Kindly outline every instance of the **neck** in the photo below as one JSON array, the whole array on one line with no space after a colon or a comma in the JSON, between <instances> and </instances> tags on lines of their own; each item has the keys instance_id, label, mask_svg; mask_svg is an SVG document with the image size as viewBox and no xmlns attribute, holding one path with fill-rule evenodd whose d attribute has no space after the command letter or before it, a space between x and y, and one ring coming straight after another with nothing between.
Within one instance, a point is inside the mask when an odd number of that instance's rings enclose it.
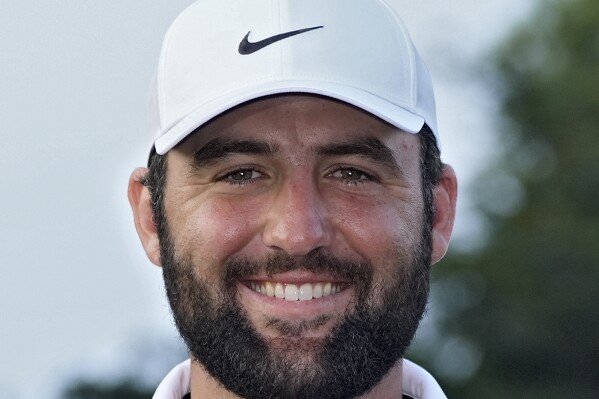
<instances>
[{"instance_id":1,"label":"neck","mask_svg":"<svg viewBox=\"0 0 599 399\"><path fill-rule=\"evenodd\" d=\"M240 397L229 391L211 376L199 362L192 360L191 373L191 399L213 398L216 399L240 399ZM402 381L403 363L400 359L396 364L383 378L374 388L358 399L396 399L402 397L402 390L403 386Z\"/></svg>"}]
</instances>

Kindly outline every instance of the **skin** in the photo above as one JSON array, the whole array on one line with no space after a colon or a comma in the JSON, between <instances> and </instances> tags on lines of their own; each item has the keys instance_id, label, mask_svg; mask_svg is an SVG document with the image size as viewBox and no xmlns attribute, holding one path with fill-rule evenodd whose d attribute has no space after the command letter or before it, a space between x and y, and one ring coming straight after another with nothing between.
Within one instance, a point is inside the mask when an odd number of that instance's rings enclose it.
<instances>
[{"instance_id":1,"label":"skin","mask_svg":"<svg viewBox=\"0 0 599 399\"><path fill-rule=\"evenodd\" d=\"M258 259L282 251L292 256L305 255L319 247L343 259L369 262L374 268L374 285L383 284L392 274L392 259L397 257L397 247L413 248L421 237L423 205L419 166L420 139L350 105L320 97L304 95L288 95L262 99L237 108L210 122L168 153L168 168L164 207L177 253L197 266L196 274L219 288L221 266L229 259L239 256ZM237 284L237 299L254 327L274 345L281 340L318 340L327 336L346 311L351 311L355 294L351 286L336 295L304 302L293 302L267 297L249 289L244 281ZM454 221L457 185L452 167L446 166L435 191L432 262L438 262L446 252ZM149 259L160 266L159 238L153 221L149 190L140 182L147 170L139 167L130 178L129 194L138 233ZM192 364L192 398L206 397L223 398L235 397L211 378L198 362ZM216 140L251 141L262 150L258 153L246 153L237 146L227 156L209 160L196 156ZM332 276L303 271L294 271L271 276L263 273L251 276L250 280L292 283L336 281ZM401 361L364 398L398 397L401 390ZM324 321L314 325L298 338L285 337L267 321L274 318L293 324L324 317ZM358 145L349 153L337 150L349 143L362 143L366 140L377 140L387 151L371 152Z\"/></svg>"}]
</instances>

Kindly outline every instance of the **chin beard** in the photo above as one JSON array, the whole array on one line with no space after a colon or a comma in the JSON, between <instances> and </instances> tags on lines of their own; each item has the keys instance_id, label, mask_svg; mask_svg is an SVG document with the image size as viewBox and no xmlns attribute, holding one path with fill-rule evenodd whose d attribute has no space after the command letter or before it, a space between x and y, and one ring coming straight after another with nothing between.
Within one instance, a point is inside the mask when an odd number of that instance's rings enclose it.
<instances>
[{"instance_id":1,"label":"chin beard","mask_svg":"<svg viewBox=\"0 0 599 399\"><path fill-rule=\"evenodd\" d=\"M280 254L273 255L263 260L233 259L223 265L223 274L219 284L211 284L198 277L195 266L189 261L175 259L174 244L167 233L161 233L161 258L167 295L177 327L188 348L192 358L202 364L205 369L228 390L244 398L349 398L361 395L372 389L404 355L414 335L425 310L428 297L431 250L430 230L424 232L421 243L406 254L398 253L393 268L393 275L382 283L374 284L373 267L367 263L358 263L338 259L318 249L301 258ZM301 336L303 332L329 320L315 320L304 323L270 320L280 334L279 338L267 339L258 332L237 300L237 281L260 270L269 273L285 272L299 268L315 272L324 272L352 280L356 296L353 306L337 320L329 336L317 339Z\"/></svg>"}]
</instances>

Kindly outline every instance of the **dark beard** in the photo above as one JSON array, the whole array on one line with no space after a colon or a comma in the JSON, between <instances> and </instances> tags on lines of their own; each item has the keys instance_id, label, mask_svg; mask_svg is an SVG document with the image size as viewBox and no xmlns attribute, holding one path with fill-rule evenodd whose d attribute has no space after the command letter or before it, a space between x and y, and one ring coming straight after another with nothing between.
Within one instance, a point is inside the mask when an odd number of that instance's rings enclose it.
<instances>
[{"instance_id":1,"label":"dark beard","mask_svg":"<svg viewBox=\"0 0 599 399\"><path fill-rule=\"evenodd\" d=\"M374 387L404 355L415 333L426 307L428 295L431 252L431 231L425 227L421 243L406 254L398 254L391 277L383 284L373 284L373 267L368 264L340 260L318 249L301 258L278 254L261 261L232 259L223 266L220 286L215 287L197 277L196 269L190 261L176 260L174 246L167 232L160 232L161 258L167 294L177 327L193 358L202 364L207 371L227 389L244 398L350 398L364 394ZM351 279L356 295L356 300L326 339L301 338L302 331L315 327L324 319L301 324L276 320L271 321L283 338L267 340L258 333L236 299L236 283L244 277L260 271L272 274L300 268L316 272L325 272L338 277Z\"/></svg>"}]
</instances>

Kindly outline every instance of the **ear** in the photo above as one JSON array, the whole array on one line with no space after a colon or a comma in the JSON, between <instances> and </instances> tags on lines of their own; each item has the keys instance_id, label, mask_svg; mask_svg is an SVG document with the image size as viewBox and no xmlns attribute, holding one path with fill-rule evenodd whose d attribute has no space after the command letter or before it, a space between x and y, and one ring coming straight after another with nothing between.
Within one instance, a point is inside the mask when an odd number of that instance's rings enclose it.
<instances>
[{"instance_id":1,"label":"ear","mask_svg":"<svg viewBox=\"0 0 599 399\"><path fill-rule=\"evenodd\" d=\"M444 257L448 248L456 213L457 189L457 180L453 168L445 164L443 170L434 194L435 217L433 222L432 237L433 242L432 263L434 264Z\"/></svg>"},{"instance_id":2,"label":"ear","mask_svg":"<svg viewBox=\"0 0 599 399\"><path fill-rule=\"evenodd\" d=\"M160 251L158 234L156 225L154 221L153 212L151 204L151 196L149 190L142 182L144 177L148 171L147 168L136 168L133 172L130 178L128 188L128 197L133 213L135 226L140 239L146 253L151 262L160 266Z\"/></svg>"}]
</instances>

